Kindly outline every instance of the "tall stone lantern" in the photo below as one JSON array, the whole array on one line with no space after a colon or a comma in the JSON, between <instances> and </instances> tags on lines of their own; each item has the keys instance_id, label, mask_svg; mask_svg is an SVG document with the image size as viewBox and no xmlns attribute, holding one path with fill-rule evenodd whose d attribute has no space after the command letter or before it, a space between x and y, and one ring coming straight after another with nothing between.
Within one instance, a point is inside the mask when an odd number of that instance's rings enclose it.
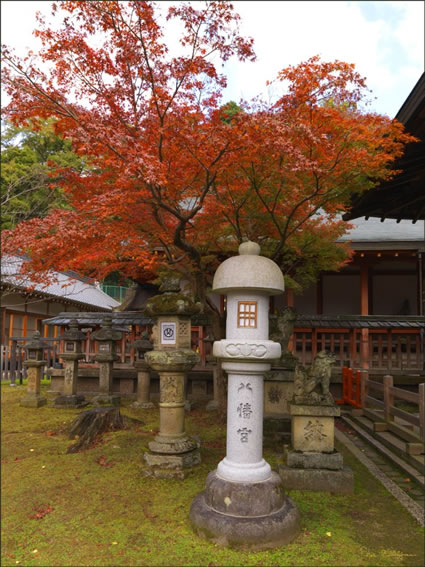
<instances>
[{"instance_id":1,"label":"tall stone lantern","mask_svg":"<svg viewBox=\"0 0 425 567\"><path fill-rule=\"evenodd\" d=\"M116 353L115 342L122 339L122 332L112 329L112 317L108 315L103 318L101 328L92 334L92 338L98 341L98 352L94 359L99 365L99 395L92 400L98 403L110 403L114 405L119 405L121 396L113 395L112 391L113 379L113 362L120 359Z\"/></svg>"},{"instance_id":2,"label":"tall stone lantern","mask_svg":"<svg viewBox=\"0 0 425 567\"><path fill-rule=\"evenodd\" d=\"M27 393L25 397L20 400L20 405L26 407L33 407L37 408L47 404L47 398L40 396L40 388L42 368L46 365L45 361L43 357L43 350L48 346L46 342L41 339L40 332L36 331L33 335L32 339L27 343L25 348L26 352L26 359L23 363L27 368Z\"/></svg>"},{"instance_id":3,"label":"tall stone lantern","mask_svg":"<svg viewBox=\"0 0 425 567\"><path fill-rule=\"evenodd\" d=\"M134 407L148 409L156 407L150 400L150 372L149 367L145 360L145 353L153 349L153 345L146 334L139 339L134 341L133 346L136 352L136 356L134 364L137 371L137 400L131 405Z\"/></svg>"},{"instance_id":4,"label":"tall stone lantern","mask_svg":"<svg viewBox=\"0 0 425 567\"><path fill-rule=\"evenodd\" d=\"M160 431L153 441L149 443L150 452L143 454L146 465L143 473L161 478L174 477L184 479L191 467L200 463L199 442L185 433L184 419L185 395L184 389L185 375L199 360L199 355L191 349L191 315L199 312L202 306L180 290L179 282L175 279L169 278L160 287L160 294L150 298L146 304L145 313L155 319L152 335L154 350L145 353L145 360L152 369L160 374Z\"/></svg>"},{"instance_id":5,"label":"tall stone lantern","mask_svg":"<svg viewBox=\"0 0 425 567\"><path fill-rule=\"evenodd\" d=\"M264 549L288 543L299 533L299 513L293 502L285 495L280 477L263 458L263 374L270 369L272 360L280 357L281 349L280 344L269 340L269 296L280 294L285 290L282 272L274 262L260 255L260 246L253 242L245 242L239 246L239 255L228 259L218 268L213 281L213 292L227 295L226 339L214 343L213 354L222 361L222 366L228 375L227 444L226 456L208 476L205 490L194 499L190 512L190 519L197 533L220 544L244 547L254 549Z\"/></svg>"},{"instance_id":6,"label":"tall stone lantern","mask_svg":"<svg viewBox=\"0 0 425 567\"><path fill-rule=\"evenodd\" d=\"M64 388L63 395L59 395L55 400L55 407L59 408L68 407L80 407L87 404L84 400L84 395L77 395L78 369L78 361L86 357L82 351L82 343L86 337L84 333L78 329L78 322L74 320L69 323L69 329L65 330L62 336L64 343L64 351L60 355L64 363Z\"/></svg>"}]
</instances>

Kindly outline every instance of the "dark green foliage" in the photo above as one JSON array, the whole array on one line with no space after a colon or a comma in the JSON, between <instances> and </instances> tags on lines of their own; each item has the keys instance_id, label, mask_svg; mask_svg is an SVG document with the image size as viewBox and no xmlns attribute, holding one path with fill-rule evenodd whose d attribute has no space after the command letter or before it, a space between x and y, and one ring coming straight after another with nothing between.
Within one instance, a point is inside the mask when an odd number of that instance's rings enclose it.
<instances>
[{"instance_id":1,"label":"dark green foliage","mask_svg":"<svg viewBox=\"0 0 425 567\"><path fill-rule=\"evenodd\" d=\"M11 229L22 221L37 217L43 217L53 208L68 208L66 196L60 186L60 169L72 167L79 172L83 171L84 161L71 151L71 140L65 140L54 135L52 121L46 121L39 131L32 131L22 128L18 128L8 123L3 124L1 160L1 229Z\"/></svg>"}]
</instances>

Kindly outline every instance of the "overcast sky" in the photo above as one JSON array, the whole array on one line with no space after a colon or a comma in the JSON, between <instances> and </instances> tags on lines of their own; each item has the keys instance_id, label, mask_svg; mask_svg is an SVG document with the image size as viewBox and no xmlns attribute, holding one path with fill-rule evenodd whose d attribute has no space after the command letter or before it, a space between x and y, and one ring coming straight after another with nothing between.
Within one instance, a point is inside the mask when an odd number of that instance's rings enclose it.
<instances>
[{"instance_id":1,"label":"overcast sky","mask_svg":"<svg viewBox=\"0 0 425 567\"><path fill-rule=\"evenodd\" d=\"M316 54L320 54L323 60L339 59L355 64L358 71L366 78L376 100L372 103L372 110L394 117L424 70L424 1L263 1L255 0L232 2L242 18L241 31L254 38L257 63L245 63L233 62L226 64L225 71L228 77L227 99L250 98L260 93L269 96L265 82L274 78L278 71L286 66L297 64ZM29 48L35 50L37 44L31 33L36 26L35 13L38 9L46 15L50 13L50 1L12 1L6 0L1 2L2 14L1 32L3 44L14 47L22 55Z\"/></svg>"}]
</instances>

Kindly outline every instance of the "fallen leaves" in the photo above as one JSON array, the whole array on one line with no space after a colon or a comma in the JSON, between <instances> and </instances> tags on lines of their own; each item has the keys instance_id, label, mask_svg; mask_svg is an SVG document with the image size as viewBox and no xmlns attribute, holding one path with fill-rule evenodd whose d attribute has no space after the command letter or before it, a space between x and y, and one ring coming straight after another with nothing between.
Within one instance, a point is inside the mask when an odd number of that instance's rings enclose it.
<instances>
[{"instance_id":1,"label":"fallen leaves","mask_svg":"<svg viewBox=\"0 0 425 567\"><path fill-rule=\"evenodd\" d=\"M42 519L48 514L54 511L54 508L50 506L46 507L48 508L44 508L40 507L35 513L36 514L29 515L30 520L31 519ZM37 550L34 550L33 553L37 553Z\"/></svg>"},{"instance_id":2,"label":"fallen leaves","mask_svg":"<svg viewBox=\"0 0 425 567\"><path fill-rule=\"evenodd\" d=\"M107 460L105 456L103 455L96 459L95 458L95 462L101 466L110 468L114 466L114 461L107 462Z\"/></svg>"}]
</instances>

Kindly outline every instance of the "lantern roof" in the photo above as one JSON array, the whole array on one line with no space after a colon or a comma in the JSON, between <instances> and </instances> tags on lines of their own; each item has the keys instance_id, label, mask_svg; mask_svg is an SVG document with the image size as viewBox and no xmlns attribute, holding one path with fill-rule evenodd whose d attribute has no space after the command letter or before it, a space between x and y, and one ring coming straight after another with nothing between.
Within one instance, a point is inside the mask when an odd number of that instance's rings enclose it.
<instances>
[{"instance_id":1,"label":"lantern roof","mask_svg":"<svg viewBox=\"0 0 425 567\"><path fill-rule=\"evenodd\" d=\"M217 293L226 294L230 291L260 291L267 295L278 295L283 293L284 289L284 280L282 272L278 265L270 259L260 255L261 248L257 243L250 241L242 243L239 247L239 255L231 257L226 260L220 265L215 274L213 282L213 291Z\"/></svg>"}]
</instances>

